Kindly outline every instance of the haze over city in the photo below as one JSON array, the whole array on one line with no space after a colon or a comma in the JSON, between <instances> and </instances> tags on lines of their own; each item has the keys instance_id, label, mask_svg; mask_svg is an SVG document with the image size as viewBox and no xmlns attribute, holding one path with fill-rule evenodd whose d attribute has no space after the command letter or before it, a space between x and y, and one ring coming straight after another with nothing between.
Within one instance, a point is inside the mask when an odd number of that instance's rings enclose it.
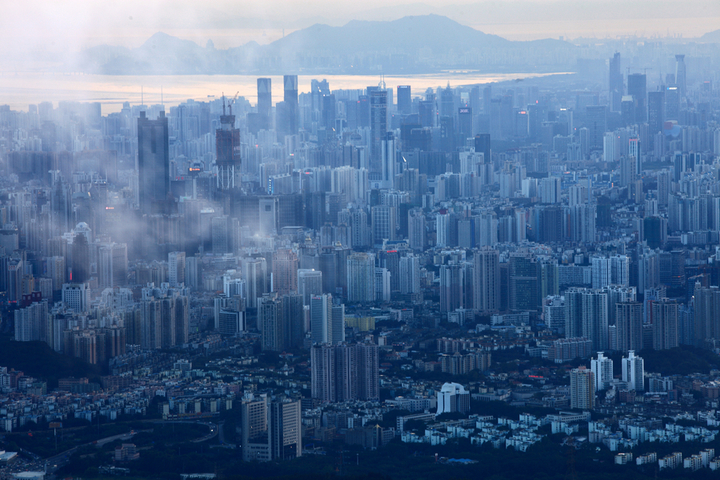
<instances>
[{"instance_id":1,"label":"haze over city","mask_svg":"<svg viewBox=\"0 0 720 480\"><path fill-rule=\"evenodd\" d=\"M105 1L5 2L0 13L0 389L0 480L163 478L170 480L320 479L589 478L710 478L720 465L720 269L720 2L707 0L622 2L593 0L290 2Z\"/></svg>"}]
</instances>

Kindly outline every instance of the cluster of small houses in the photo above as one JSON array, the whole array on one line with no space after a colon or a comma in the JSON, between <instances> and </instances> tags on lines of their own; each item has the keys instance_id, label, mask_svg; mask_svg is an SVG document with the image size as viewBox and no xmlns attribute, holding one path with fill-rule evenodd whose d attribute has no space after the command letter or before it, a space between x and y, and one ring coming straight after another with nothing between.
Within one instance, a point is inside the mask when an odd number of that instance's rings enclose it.
<instances>
[{"instance_id":1,"label":"cluster of small houses","mask_svg":"<svg viewBox=\"0 0 720 480\"><path fill-rule=\"evenodd\" d=\"M576 413L561 412L557 415L548 415L542 419L529 414L521 414L518 420L488 416L472 415L466 420L449 421L428 425L423 436L410 432L402 432L401 437L402 441L408 443L428 443L432 445L445 444L450 438L468 438L474 446L490 443L496 448L506 448L511 447L518 451L525 452L532 445L540 441L545 436L537 432L541 426L550 424L553 432L570 434L578 430L577 422L590 420L590 412Z\"/></svg>"},{"instance_id":2,"label":"cluster of small houses","mask_svg":"<svg viewBox=\"0 0 720 480\"><path fill-rule=\"evenodd\" d=\"M540 441L544 435L538 433L539 427L550 424L552 434L561 433L571 436L579 431L580 422L587 422L589 434L587 440L591 443L602 443L615 453L620 449L633 449L643 442L679 443L681 439L706 443L714 441L718 432L701 426L684 426L676 424L667 424L662 428L653 428L655 422L629 418L619 419L619 430L613 432L608 424L598 421L591 421L589 412L578 413L562 412L540 418L527 414L520 415L518 420L489 416L471 415L468 419L443 422L427 425L423 435L398 428L403 442L410 443L428 443L432 445L445 445L448 439L457 438L468 438L474 446L490 442L495 448L511 448L524 452L532 445ZM658 462L660 469L683 467L695 470L705 467L716 471L720 466L720 457L715 457L714 448L708 448L683 460L681 453L674 453L658 459L654 452L636 458L636 464L641 465ZM618 453L615 457L615 464L624 464L631 463L633 459L632 453ZM703 413L702 418L708 421L708 425L717 425L714 415ZM402 420L406 421L420 415L414 415Z\"/></svg>"},{"instance_id":3,"label":"cluster of small houses","mask_svg":"<svg viewBox=\"0 0 720 480\"><path fill-rule=\"evenodd\" d=\"M720 469L720 457L715 457L715 452L714 448L709 448L701 451L684 459L681 452L674 452L663 457L658 460L656 452L650 453L639 456L635 460L638 466L657 462L659 470L668 469L675 469L681 467L695 471L704 468L709 468L714 471ZM615 457L615 464L622 465L633 463L633 453L618 453Z\"/></svg>"}]
</instances>

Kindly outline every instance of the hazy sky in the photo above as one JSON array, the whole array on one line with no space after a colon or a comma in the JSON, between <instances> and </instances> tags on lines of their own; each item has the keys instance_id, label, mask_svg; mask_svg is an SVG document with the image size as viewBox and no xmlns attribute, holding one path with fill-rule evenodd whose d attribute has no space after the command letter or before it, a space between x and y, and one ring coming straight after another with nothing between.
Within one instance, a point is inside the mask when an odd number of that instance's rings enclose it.
<instances>
[{"instance_id":1,"label":"hazy sky","mask_svg":"<svg viewBox=\"0 0 720 480\"><path fill-rule=\"evenodd\" d=\"M49 61L60 52L73 52L86 47L103 44L137 47L158 30L204 45L211 38L218 48L238 46L250 41L268 43L291 31L317 23L341 25L352 19L369 20L392 20L403 16L433 13L446 15L459 22L483 31L518 40L563 36L567 38L587 37L612 38L623 35L696 37L720 27L720 0L538 0L488 0L482 1L438 0L422 3L409 0L365 0L358 2L331 0L254 0L215 0L211 2L190 0L2 0L0 15L0 54L12 54L9 61L38 62Z\"/></svg>"}]
</instances>

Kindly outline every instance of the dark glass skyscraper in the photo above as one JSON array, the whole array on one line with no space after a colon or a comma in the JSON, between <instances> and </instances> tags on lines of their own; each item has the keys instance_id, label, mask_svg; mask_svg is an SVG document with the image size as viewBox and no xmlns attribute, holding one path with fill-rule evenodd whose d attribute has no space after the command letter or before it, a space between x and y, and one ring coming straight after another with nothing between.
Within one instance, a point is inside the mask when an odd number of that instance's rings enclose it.
<instances>
[{"instance_id":1,"label":"dark glass skyscraper","mask_svg":"<svg viewBox=\"0 0 720 480\"><path fill-rule=\"evenodd\" d=\"M628 77L628 95L633 96L633 101L635 113L635 117L634 121L639 124L646 122L647 118L646 98L647 96L647 83L645 74L630 74Z\"/></svg>"},{"instance_id":2,"label":"dark glass skyscraper","mask_svg":"<svg viewBox=\"0 0 720 480\"><path fill-rule=\"evenodd\" d=\"M161 111L157 120L151 120L147 118L145 112L141 112L138 121L138 149L139 203L141 214L167 213L166 205L170 191L170 174L168 130L168 120L163 110Z\"/></svg>"},{"instance_id":3,"label":"dark glass skyscraper","mask_svg":"<svg viewBox=\"0 0 720 480\"><path fill-rule=\"evenodd\" d=\"M407 85L397 86L397 109L398 113L403 115L407 115L411 114L412 110L411 86Z\"/></svg>"}]
</instances>

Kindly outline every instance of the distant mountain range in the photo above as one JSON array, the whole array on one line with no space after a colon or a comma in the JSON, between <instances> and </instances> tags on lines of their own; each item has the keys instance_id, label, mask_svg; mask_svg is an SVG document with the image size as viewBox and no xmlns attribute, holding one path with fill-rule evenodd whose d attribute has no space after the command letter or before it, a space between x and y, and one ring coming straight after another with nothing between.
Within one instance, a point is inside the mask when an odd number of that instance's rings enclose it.
<instances>
[{"instance_id":1,"label":"distant mountain range","mask_svg":"<svg viewBox=\"0 0 720 480\"><path fill-rule=\"evenodd\" d=\"M497 71L499 67L527 71L551 71L573 65L577 57L577 47L567 42L551 39L526 42L510 41L498 36L487 34L439 15L408 16L394 21L353 21L339 27L318 24L292 33L268 45L262 45L252 42L240 47L223 50L215 49L210 42L206 47L162 33L156 33L141 46L133 49L103 45L83 51L70 68L88 73L115 74L262 74L299 73L358 74L377 73L394 74L431 73L447 69L467 69Z\"/></svg>"}]
</instances>

